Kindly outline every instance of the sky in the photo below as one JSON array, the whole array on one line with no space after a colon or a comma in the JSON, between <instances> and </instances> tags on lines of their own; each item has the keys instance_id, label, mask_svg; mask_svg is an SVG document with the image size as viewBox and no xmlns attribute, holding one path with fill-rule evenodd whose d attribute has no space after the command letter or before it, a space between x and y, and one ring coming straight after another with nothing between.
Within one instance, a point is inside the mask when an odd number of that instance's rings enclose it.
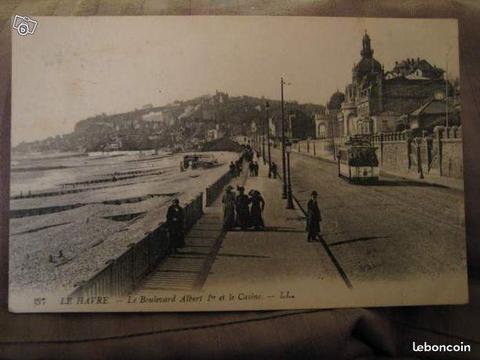
<instances>
[{"instance_id":1,"label":"sky","mask_svg":"<svg viewBox=\"0 0 480 360\"><path fill-rule=\"evenodd\" d=\"M137 17L123 16L116 17L37 17L38 25L34 35L23 37L12 31L12 145L71 132L77 121L101 113L110 114L134 110L146 104L161 105L206 94L213 94L217 90L225 91L232 95L248 95L276 99L280 99L280 76L292 84L285 88L285 100L324 104L338 88L341 92L351 80L352 65L359 60L363 36L366 30L371 38L375 58L389 70L398 61L408 58L424 58L433 64L448 70L450 78L459 77L458 40L457 20L301 17L225 16L147 16Z\"/></svg>"}]
</instances>

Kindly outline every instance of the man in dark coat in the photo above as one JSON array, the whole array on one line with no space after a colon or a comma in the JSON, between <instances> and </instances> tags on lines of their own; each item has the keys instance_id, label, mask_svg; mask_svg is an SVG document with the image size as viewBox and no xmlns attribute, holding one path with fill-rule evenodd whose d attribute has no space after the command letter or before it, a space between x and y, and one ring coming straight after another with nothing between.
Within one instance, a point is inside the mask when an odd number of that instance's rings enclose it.
<instances>
[{"instance_id":1,"label":"man in dark coat","mask_svg":"<svg viewBox=\"0 0 480 360\"><path fill-rule=\"evenodd\" d=\"M317 201L317 192L312 190L311 198L308 202L307 207L307 217L306 230L308 234L307 239L308 242L312 241L316 241L319 236L320 232L320 223L322 219L321 216Z\"/></svg>"},{"instance_id":2,"label":"man in dark coat","mask_svg":"<svg viewBox=\"0 0 480 360\"><path fill-rule=\"evenodd\" d=\"M249 164L249 175L251 176L255 176L255 165L253 161L250 161Z\"/></svg>"},{"instance_id":3,"label":"man in dark coat","mask_svg":"<svg viewBox=\"0 0 480 360\"><path fill-rule=\"evenodd\" d=\"M275 180L277 177L277 166L273 161L270 169L271 175Z\"/></svg>"},{"instance_id":4,"label":"man in dark coat","mask_svg":"<svg viewBox=\"0 0 480 360\"><path fill-rule=\"evenodd\" d=\"M174 199L171 206L168 208L167 215L167 226L170 238L171 244L171 248L175 254L179 248L183 248L185 246L184 239L184 211L180 205L178 199Z\"/></svg>"},{"instance_id":5,"label":"man in dark coat","mask_svg":"<svg viewBox=\"0 0 480 360\"><path fill-rule=\"evenodd\" d=\"M239 195L237 195L236 200L237 225L243 230L247 229L250 224L250 213L249 209L250 199L244 192L245 190L243 186L238 187Z\"/></svg>"},{"instance_id":6,"label":"man in dark coat","mask_svg":"<svg viewBox=\"0 0 480 360\"><path fill-rule=\"evenodd\" d=\"M229 166L230 174L232 177L236 177L236 167L232 160Z\"/></svg>"},{"instance_id":7,"label":"man in dark coat","mask_svg":"<svg viewBox=\"0 0 480 360\"><path fill-rule=\"evenodd\" d=\"M236 172L237 176L240 176L242 172L242 160L238 159L240 160L237 160L235 164L236 168Z\"/></svg>"}]
</instances>

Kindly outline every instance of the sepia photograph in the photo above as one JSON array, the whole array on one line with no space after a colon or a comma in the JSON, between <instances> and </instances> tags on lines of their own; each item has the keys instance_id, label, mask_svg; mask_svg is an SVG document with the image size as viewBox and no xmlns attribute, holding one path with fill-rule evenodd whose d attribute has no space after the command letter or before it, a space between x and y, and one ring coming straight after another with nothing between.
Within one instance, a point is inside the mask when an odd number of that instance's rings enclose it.
<instances>
[{"instance_id":1,"label":"sepia photograph","mask_svg":"<svg viewBox=\"0 0 480 360\"><path fill-rule=\"evenodd\" d=\"M54 17L15 17L12 29L12 97L9 242L9 309L13 312L219 311L460 304L468 303L464 197L462 114L457 19L409 19L258 16L154 16Z\"/></svg>"}]
</instances>

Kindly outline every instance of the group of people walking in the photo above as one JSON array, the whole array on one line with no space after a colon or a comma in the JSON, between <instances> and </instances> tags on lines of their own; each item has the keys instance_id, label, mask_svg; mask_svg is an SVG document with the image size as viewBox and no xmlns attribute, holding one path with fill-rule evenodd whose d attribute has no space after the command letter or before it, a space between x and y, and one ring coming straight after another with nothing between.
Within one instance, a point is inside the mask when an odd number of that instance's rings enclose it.
<instances>
[{"instance_id":1,"label":"group of people walking","mask_svg":"<svg viewBox=\"0 0 480 360\"><path fill-rule=\"evenodd\" d=\"M243 169L242 162L240 159L233 162L232 160L229 166L229 171L232 178L238 177L241 173Z\"/></svg>"},{"instance_id":2,"label":"group of people walking","mask_svg":"<svg viewBox=\"0 0 480 360\"><path fill-rule=\"evenodd\" d=\"M244 186L237 186L238 195L235 193L232 186L228 185L225 190L222 200L224 217L223 220L223 229L227 231L232 230L237 227L243 230L253 227L256 230L261 230L265 228L263 217L263 213L265 206L265 201L259 191L254 189L250 190L246 195ZM175 198L172 202L167 211L166 222L170 240L170 252L174 254L181 248L185 247L185 231L184 227L185 219L184 209L180 205L179 200ZM312 191L311 196L307 204L306 229L308 242L322 240L321 233L320 223L322 219L317 200L318 195L316 191Z\"/></svg>"},{"instance_id":3,"label":"group of people walking","mask_svg":"<svg viewBox=\"0 0 480 360\"><path fill-rule=\"evenodd\" d=\"M257 161L253 161L253 160L249 162L249 175L255 177L257 177L259 173L259 165Z\"/></svg>"},{"instance_id":4,"label":"group of people walking","mask_svg":"<svg viewBox=\"0 0 480 360\"><path fill-rule=\"evenodd\" d=\"M223 229L227 231L232 230L237 227L243 230L253 228L258 231L265 228L263 213L265 206L265 201L261 194L258 190L252 189L246 195L244 186L237 186L237 192L233 191L233 187L228 185L222 198L223 210ZM169 234L171 247L171 252L176 253L181 248L185 247L185 231L184 227L185 219L184 209L181 207L178 199L174 199L167 212L167 227ZM322 240L321 234L320 223L322 219L317 200L318 196L317 191L312 191L311 196L307 204L306 224L307 242ZM245 145L239 159L230 163L229 170L233 178L237 177L241 174L244 161L248 163L250 176L258 176L259 170L258 162L254 160L254 156L260 156L249 145ZM273 178L277 178L277 166L274 161L270 163L268 177Z\"/></svg>"},{"instance_id":5,"label":"group of people walking","mask_svg":"<svg viewBox=\"0 0 480 360\"><path fill-rule=\"evenodd\" d=\"M260 192L257 190L251 189L247 195L243 186L237 186L238 195L235 193L232 186L228 185L225 190L222 200L224 217L223 224L223 229L227 231L234 229L235 227L239 227L243 230L253 227L255 230L259 230L265 227L262 214L265 207L265 202Z\"/></svg>"},{"instance_id":6,"label":"group of people walking","mask_svg":"<svg viewBox=\"0 0 480 360\"><path fill-rule=\"evenodd\" d=\"M243 145L242 148L243 148L240 157L235 162L233 161L230 162L229 169L232 178L240 176L243 169L243 162L245 161L249 164L249 168L248 168L250 176L258 176L259 168L258 162L253 160L256 154L254 150L252 149L250 145ZM258 153L257 156L258 158Z\"/></svg>"},{"instance_id":7,"label":"group of people walking","mask_svg":"<svg viewBox=\"0 0 480 360\"><path fill-rule=\"evenodd\" d=\"M269 167L269 172L268 177L276 179L277 177L277 166L275 162L271 162L271 165Z\"/></svg>"}]
</instances>

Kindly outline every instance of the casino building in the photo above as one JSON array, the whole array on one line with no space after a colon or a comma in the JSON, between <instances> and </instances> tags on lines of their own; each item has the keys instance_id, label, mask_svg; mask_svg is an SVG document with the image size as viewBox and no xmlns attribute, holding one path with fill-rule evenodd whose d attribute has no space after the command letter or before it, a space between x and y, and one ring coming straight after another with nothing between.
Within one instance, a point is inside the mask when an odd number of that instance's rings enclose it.
<instances>
[{"instance_id":1,"label":"casino building","mask_svg":"<svg viewBox=\"0 0 480 360\"><path fill-rule=\"evenodd\" d=\"M374 52L369 35L365 32L362 40L361 59L352 69L352 82L345 87L344 100L341 104L339 111L333 111L336 117L336 122L332 128L344 130L342 135L369 134L402 130L409 127L405 122L409 115L433 99L444 98L446 87L451 88L451 84L447 85L444 79L444 70L432 65L424 59L408 59L396 63L391 71L385 72L383 66L373 56ZM335 98L340 98L341 94L336 94ZM332 117L331 121L335 121Z\"/></svg>"}]
</instances>

